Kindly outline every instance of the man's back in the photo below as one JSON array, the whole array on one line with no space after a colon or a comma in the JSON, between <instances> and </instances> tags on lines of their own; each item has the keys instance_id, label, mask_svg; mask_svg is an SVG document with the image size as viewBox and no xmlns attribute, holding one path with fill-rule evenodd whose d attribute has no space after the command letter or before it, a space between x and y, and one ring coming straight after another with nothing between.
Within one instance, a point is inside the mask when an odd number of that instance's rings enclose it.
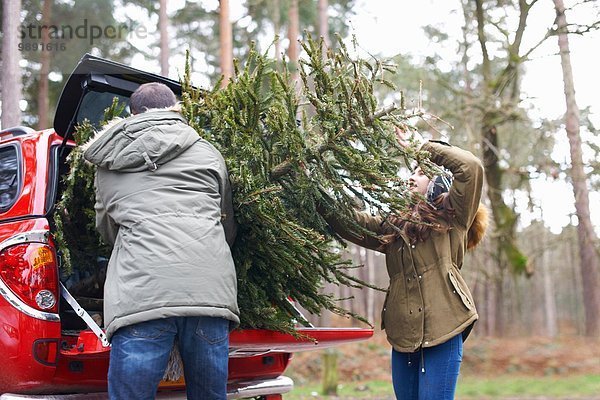
<instances>
[{"instance_id":1,"label":"man's back","mask_svg":"<svg viewBox=\"0 0 600 400\"><path fill-rule=\"evenodd\" d=\"M216 149L197 135L184 121L180 115L172 111L154 111L128 118L111 127L86 150L86 158L99 166L97 174L97 212L98 226L105 239L114 242L115 246L110 260L105 288L105 317L108 337L120 327L151 319L178 316L210 315L219 316L237 322L236 283L234 267L222 222L222 215L229 219L233 218L224 161Z\"/></svg>"},{"instance_id":2,"label":"man's back","mask_svg":"<svg viewBox=\"0 0 600 400\"><path fill-rule=\"evenodd\" d=\"M153 399L175 345L183 359L187 396L191 400L226 400L229 329L239 323L237 300L237 282L233 260L229 248L235 237L232 201L226 166L220 153L188 126L182 115L175 111L176 97L167 86L157 83L142 84L131 96L129 104L133 116L109 126L85 146L84 157L98 167L96 177L96 225L105 241L114 245L108 267L104 293L104 313L106 333L112 344L108 377L109 398L114 399Z\"/></svg>"}]
</instances>

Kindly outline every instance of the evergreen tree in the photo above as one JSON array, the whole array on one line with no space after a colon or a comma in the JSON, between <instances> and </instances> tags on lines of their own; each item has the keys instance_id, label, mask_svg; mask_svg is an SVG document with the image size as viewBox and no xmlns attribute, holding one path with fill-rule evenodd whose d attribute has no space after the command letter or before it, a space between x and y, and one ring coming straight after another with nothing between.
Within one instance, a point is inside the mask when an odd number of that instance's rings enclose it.
<instances>
[{"instance_id":1,"label":"evergreen tree","mask_svg":"<svg viewBox=\"0 0 600 400\"><path fill-rule=\"evenodd\" d=\"M278 71L267 57L251 49L245 67L236 64L234 80L222 89L217 83L213 92L202 91L191 86L189 61L183 81L183 113L199 135L216 146L225 158L233 188L235 216L239 229L233 253L237 269L242 326L292 332L295 313L290 298L312 313L319 314L324 308L346 317L354 314L339 307L332 295L320 293L323 282L359 287L372 286L349 273L350 264L342 260L333 243L338 237L329 229L321 214L335 213L359 234L367 233L354 223L352 216L357 208L386 216L406 209L410 203L408 187L397 173L401 165L416 159L429 171L434 167L427 159L427 153L413 148L404 149L395 142L394 125L409 130L401 108L393 105L381 111L374 96L374 88L387 82L381 80L381 72L391 68L375 59L368 61L355 56L339 41L338 49L323 56L320 43L309 38L302 46L309 57L301 62L301 75L304 85L303 97L299 98L286 70ZM62 201L68 203L74 201L66 191ZM91 170L82 179L89 181L94 178ZM87 208L94 205L90 198ZM63 241L63 246L68 246L68 239Z\"/></svg>"}]
</instances>

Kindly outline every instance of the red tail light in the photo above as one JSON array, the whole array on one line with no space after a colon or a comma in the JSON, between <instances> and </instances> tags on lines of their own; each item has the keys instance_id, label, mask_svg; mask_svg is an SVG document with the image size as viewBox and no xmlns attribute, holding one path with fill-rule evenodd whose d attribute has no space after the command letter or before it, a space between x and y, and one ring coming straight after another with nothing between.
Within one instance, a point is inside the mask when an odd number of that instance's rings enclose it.
<instances>
[{"instance_id":1,"label":"red tail light","mask_svg":"<svg viewBox=\"0 0 600 400\"><path fill-rule=\"evenodd\" d=\"M58 272L55 253L51 247L40 243L17 244L4 250L0 253L0 277L9 288L26 304L36 309L47 312L58 312Z\"/></svg>"}]
</instances>

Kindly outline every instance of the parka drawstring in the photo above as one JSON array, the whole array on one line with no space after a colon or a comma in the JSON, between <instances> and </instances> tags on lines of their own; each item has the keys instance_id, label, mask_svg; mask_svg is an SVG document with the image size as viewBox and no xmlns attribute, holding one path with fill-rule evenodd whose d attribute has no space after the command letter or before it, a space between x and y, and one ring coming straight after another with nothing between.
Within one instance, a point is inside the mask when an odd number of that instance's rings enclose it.
<instances>
[{"instance_id":1,"label":"parka drawstring","mask_svg":"<svg viewBox=\"0 0 600 400\"><path fill-rule=\"evenodd\" d=\"M420 353L421 357L421 371L424 375L425 373L425 368L424 353L424 349L421 345Z\"/></svg>"},{"instance_id":2,"label":"parka drawstring","mask_svg":"<svg viewBox=\"0 0 600 400\"><path fill-rule=\"evenodd\" d=\"M424 350L422 343L420 347L421 371L423 373L425 373ZM411 263L413 267L415 274L417 273L413 254L412 249L414 245L410 245L408 249L409 254ZM422 296L421 288L419 282L418 286L419 290L419 294L421 295L421 300L424 308L424 300ZM422 316L422 332L424 333L425 329L425 325L424 316ZM410 242L405 241L405 243L402 247L402 258L405 246ZM411 366L410 354L408 360L408 365Z\"/></svg>"},{"instance_id":3,"label":"parka drawstring","mask_svg":"<svg viewBox=\"0 0 600 400\"><path fill-rule=\"evenodd\" d=\"M424 350L424 349L422 346L420 349L421 367L421 371L424 375L425 371ZM412 365L411 354L412 353L408 353L407 360L407 365L410 367Z\"/></svg>"}]
</instances>

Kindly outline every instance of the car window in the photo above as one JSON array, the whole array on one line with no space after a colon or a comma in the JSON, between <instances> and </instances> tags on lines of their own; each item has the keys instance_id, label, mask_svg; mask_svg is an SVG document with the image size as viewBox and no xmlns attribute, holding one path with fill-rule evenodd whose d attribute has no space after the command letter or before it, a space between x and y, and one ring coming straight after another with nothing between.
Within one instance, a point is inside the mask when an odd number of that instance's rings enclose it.
<instances>
[{"instance_id":1,"label":"car window","mask_svg":"<svg viewBox=\"0 0 600 400\"><path fill-rule=\"evenodd\" d=\"M125 116L129 115L129 98L127 97L108 92L101 92L91 91L86 93L82 100L80 107L77 113L77 121L78 125L86 119L90 120L88 121L98 129L104 117L104 110L111 106L114 97L118 99L119 103L127 105L124 110L121 116Z\"/></svg>"},{"instance_id":2,"label":"car window","mask_svg":"<svg viewBox=\"0 0 600 400\"><path fill-rule=\"evenodd\" d=\"M0 147L0 212L6 211L15 201L18 193L19 183L19 176L17 150L16 146L10 145L8 146Z\"/></svg>"}]
</instances>

